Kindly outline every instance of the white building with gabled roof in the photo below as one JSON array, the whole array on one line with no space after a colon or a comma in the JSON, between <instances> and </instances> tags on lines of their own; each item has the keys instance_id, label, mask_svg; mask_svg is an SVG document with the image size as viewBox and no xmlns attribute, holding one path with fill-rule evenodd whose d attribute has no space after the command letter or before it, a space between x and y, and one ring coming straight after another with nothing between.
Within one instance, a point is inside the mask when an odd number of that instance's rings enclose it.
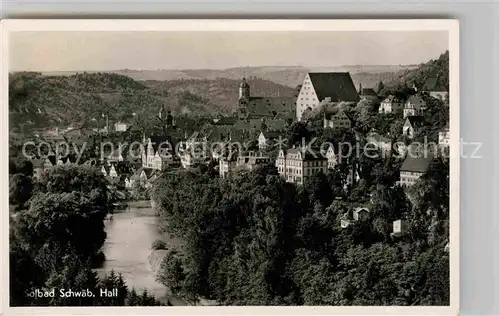
<instances>
[{"instance_id":1,"label":"white building with gabled roof","mask_svg":"<svg viewBox=\"0 0 500 316\"><path fill-rule=\"evenodd\" d=\"M359 102L359 96L349 72L311 72L306 74L296 101L296 112L297 120L301 120L302 116L305 111L315 109L319 104L319 103L327 98L330 98L332 102Z\"/></svg>"}]
</instances>

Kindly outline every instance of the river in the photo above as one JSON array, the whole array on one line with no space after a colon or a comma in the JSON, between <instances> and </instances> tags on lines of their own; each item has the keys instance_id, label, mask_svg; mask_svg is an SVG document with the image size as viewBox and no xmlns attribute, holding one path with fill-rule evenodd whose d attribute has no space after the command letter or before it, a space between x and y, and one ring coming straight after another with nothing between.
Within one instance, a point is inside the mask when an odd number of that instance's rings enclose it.
<instances>
[{"instance_id":1,"label":"river","mask_svg":"<svg viewBox=\"0 0 500 316\"><path fill-rule=\"evenodd\" d=\"M149 260L152 253L151 244L156 240L162 237L157 228L157 218L152 207L142 207L140 208L129 205L128 209L113 214L112 220L106 220L105 229L107 236L106 240L103 246L103 252L106 258L102 267L96 270L100 276L104 275L113 270L117 273L121 273L129 289L134 288L139 294L145 289L157 298L163 301L167 299L174 305L186 305L186 303L178 298L172 295L167 287L155 281L156 273L152 268Z\"/></svg>"}]
</instances>

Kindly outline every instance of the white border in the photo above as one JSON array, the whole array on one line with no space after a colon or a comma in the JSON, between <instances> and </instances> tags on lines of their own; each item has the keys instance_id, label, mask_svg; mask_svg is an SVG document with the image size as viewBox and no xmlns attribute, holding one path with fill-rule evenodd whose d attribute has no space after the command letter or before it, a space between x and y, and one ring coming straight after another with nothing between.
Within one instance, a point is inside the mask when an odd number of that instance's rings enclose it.
<instances>
[{"instance_id":1,"label":"white border","mask_svg":"<svg viewBox=\"0 0 500 316\"><path fill-rule=\"evenodd\" d=\"M210 314L233 315L273 314L290 315L323 315L330 314L345 315L368 314L417 315L458 315L459 311L459 216L460 196L459 175L460 171L459 124L459 26L457 20L425 20L421 19L405 20L223 20L189 20L183 19L167 20L28 20L1 20L1 82L0 94L2 106L1 122L5 132L0 134L2 150L0 168L3 189L0 194L4 207L0 217L2 238L2 286L1 311L7 315L65 315L69 314L82 315L94 314L111 315L126 315L133 314L154 315L167 313L171 315L199 315ZM451 135L450 186L450 306L436 307L379 307L375 306L351 307L212 307L50 307L9 307L9 285L8 200L8 67L8 33L19 31L193 31L425 31L449 31L450 83L450 131Z\"/></svg>"}]
</instances>

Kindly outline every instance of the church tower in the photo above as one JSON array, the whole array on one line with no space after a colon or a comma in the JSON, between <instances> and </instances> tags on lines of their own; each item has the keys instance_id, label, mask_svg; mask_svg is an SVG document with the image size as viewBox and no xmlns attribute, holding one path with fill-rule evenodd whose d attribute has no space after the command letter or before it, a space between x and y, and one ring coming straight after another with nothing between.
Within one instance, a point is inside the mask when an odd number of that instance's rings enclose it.
<instances>
[{"instance_id":1,"label":"church tower","mask_svg":"<svg viewBox=\"0 0 500 316\"><path fill-rule=\"evenodd\" d=\"M248 83L247 83L245 78L243 78L241 84L240 82L239 91L239 100L245 99L249 99L250 97L250 88Z\"/></svg>"}]
</instances>

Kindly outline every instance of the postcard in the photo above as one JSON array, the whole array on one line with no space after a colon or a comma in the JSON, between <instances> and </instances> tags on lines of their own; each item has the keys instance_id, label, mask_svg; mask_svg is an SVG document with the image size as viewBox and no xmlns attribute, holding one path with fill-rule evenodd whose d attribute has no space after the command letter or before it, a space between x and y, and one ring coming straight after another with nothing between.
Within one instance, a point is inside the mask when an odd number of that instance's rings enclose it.
<instances>
[{"instance_id":1,"label":"postcard","mask_svg":"<svg viewBox=\"0 0 500 316\"><path fill-rule=\"evenodd\" d=\"M5 210L2 214L2 293L4 314L250 314L458 314L459 291L459 161L460 157L459 116L458 21L450 20L227 20L6 20L2 22L2 90L4 138L4 196Z\"/></svg>"}]
</instances>

